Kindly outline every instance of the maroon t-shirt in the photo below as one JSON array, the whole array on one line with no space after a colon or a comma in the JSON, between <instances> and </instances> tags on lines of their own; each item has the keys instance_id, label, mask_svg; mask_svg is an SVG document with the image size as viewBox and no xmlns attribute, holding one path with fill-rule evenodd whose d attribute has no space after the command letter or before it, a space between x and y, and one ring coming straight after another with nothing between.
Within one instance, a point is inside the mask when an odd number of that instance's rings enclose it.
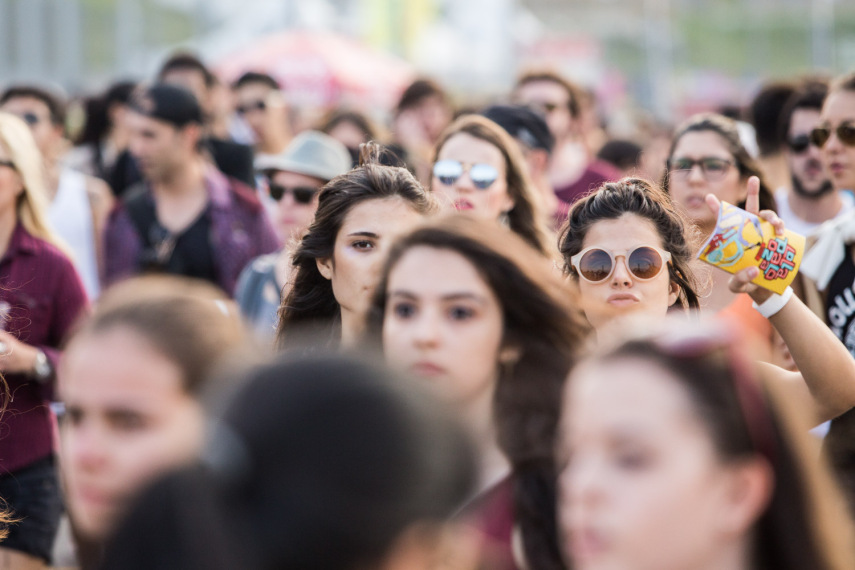
<instances>
[{"instance_id":1,"label":"maroon t-shirt","mask_svg":"<svg viewBox=\"0 0 855 570\"><path fill-rule=\"evenodd\" d=\"M44 240L32 237L19 222L13 232L8 249L0 261L0 313L5 314L0 326L23 342L42 349L56 370L60 353L59 348L70 328L88 305L87 297L80 279L70 260L57 248ZM36 382L31 376L23 374L7 374L5 378L12 395L5 411L0 417L0 476L15 471L51 454L54 448L53 419L48 403L54 397L55 377L44 383Z\"/></svg>"},{"instance_id":2,"label":"maroon t-shirt","mask_svg":"<svg viewBox=\"0 0 855 570\"><path fill-rule=\"evenodd\" d=\"M562 201L571 204L580 198L592 191L597 189L602 183L606 182L619 180L622 177L621 172L608 163L598 160L592 160L588 165L578 180L568 185L555 189L556 196Z\"/></svg>"}]
</instances>

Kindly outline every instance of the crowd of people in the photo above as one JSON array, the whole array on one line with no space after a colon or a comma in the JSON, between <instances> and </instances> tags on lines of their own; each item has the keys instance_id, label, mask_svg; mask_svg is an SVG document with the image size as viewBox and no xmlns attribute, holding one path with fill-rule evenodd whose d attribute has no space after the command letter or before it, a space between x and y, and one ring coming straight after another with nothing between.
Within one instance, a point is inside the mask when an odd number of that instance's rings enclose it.
<instances>
[{"instance_id":1,"label":"crowd of people","mask_svg":"<svg viewBox=\"0 0 855 570\"><path fill-rule=\"evenodd\" d=\"M594 93L547 69L528 70L490 104L461 106L435 80L417 79L402 94L385 127L360 109L337 108L307 127L276 78L252 68L228 86L197 57L182 52L169 58L149 81L114 83L103 94L75 102L39 85L5 85L0 100L0 569L360 569L558 570L855 569L855 87L855 75L768 82L744 110L720 109L695 115L672 127L652 125L632 140L611 137ZM722 201L768 221L778 236L790 229L808 238L801 271L782 295L756 285L756 266L732 274L698 262L699 250L717 226ZM73 103L86 119L74 132L67 111Z\"/></svg>"}]
</instances>

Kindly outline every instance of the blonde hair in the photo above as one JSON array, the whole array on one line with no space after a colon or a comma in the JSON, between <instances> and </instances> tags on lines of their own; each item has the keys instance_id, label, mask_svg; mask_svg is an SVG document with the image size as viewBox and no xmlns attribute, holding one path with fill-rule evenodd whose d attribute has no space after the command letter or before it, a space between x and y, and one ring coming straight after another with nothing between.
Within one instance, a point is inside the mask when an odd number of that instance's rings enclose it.
<instances>
[{"instance_id":1,"label":"blonde hair","mask_svg":"<svg viewBox=\"0 0 855 570\"><path fill-rule=\"evenodd\" d=\"M47 219L47 210L49 203L43 172L43 160L30 130L26 123L16 116L8 113L0 112L0 144L9 153L9 157L22 181L23 191L16 200L16 217L30 235L48 242L55 246L71 258L70 248L53 232Z\"/></svg>"}]
</instances>

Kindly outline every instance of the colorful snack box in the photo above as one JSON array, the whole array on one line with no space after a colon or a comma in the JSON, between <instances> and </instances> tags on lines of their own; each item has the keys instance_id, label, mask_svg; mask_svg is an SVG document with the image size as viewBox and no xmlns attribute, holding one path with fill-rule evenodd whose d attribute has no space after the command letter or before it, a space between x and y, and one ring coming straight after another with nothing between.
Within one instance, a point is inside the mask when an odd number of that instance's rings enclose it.
<instances>
[{"instance_id":1,"label":"colorful snack box","mask_svg":"<svg viewBox=\"0 0 855 570\"><path fill-rule=\"evenodd\" d=\"M735 273L747 267L754 266L760 268L760 274L751 282L781 295L792 282L798 270L805 248L805 238L787 229L783 235L777 236L772 224L738 207L726 202L721 202L716 229L700 250L698 258L730 273Z\"/></svg>"}]
</instances>

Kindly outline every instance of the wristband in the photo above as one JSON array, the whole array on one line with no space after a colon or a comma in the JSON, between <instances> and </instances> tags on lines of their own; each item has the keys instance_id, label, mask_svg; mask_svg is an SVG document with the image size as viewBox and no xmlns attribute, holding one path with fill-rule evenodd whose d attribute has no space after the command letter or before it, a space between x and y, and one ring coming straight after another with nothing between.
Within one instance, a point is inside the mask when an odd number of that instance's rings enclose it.
<instances>
[{"instance_id":1,"label":"wristband","mask_svg":"<svg viewBox=\"0 0 855 570\"><path fill-rule=\"evenodd\" d=\"M794 293L792 288L788 286L784 292L780 295L774 294L768 299L759 305L755 302L752 303L753 308L759 312L764 317L768 319L778 313L791 299Z\"/></svg>"}]
</instances>

